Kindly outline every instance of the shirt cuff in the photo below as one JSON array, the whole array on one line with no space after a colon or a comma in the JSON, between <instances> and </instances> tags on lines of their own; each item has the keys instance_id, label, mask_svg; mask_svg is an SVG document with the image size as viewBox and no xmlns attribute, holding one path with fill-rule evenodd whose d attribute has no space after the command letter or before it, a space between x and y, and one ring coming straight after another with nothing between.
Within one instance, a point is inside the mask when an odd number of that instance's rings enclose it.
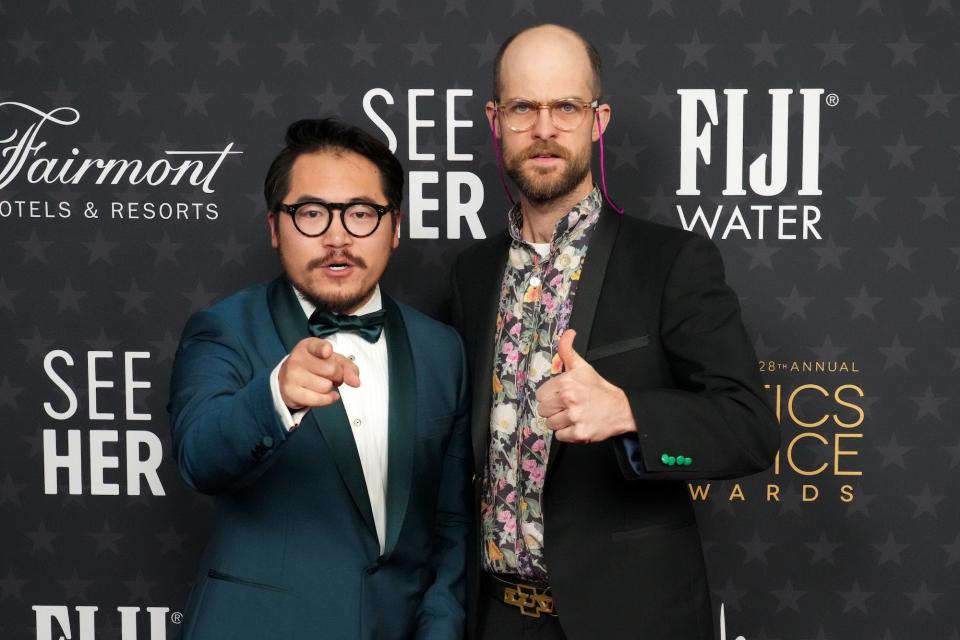
<instances>
[{"instance_id":1,"label":"shirt cuff","mask_svg":"<svg viewBox=\"0 0 960 640\"><path fill-rule=\"evenodd\" d=\"M307 409L302 409L292 413L285 404L282 398L279 387L279 371L288 356L285 356L272 371L270 377L270 387L275 411L284 427L288 432L292 431L297 427L307 411Z\"/></svg>"},{"instance_id":2,"label":"shirt cuff","mask_svg":"<svg viewBox=\"0 0 960 640\"><path fill-rule=\"evenodd\" d=\"M630 433L621 437L621 443L626 453L629 464L635 474L639 476L645 475L643 460L638 437L636 433Z\"/></svg>"}]
</instances>

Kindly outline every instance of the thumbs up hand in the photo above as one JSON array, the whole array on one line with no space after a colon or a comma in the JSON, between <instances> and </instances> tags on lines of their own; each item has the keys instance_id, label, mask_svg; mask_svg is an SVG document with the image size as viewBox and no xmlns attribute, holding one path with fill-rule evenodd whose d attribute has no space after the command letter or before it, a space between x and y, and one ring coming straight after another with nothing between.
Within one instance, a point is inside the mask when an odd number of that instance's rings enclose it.
<instances>
[{"instance_id":1,"label":"thumbs up hand","mask_svg":"<svg viewBox=\"0 0 960 640\"><path fill-rule=\"evenodd\" d=\"M547 420L549 428L554 430L556 439L563 442L584 443L599 442L637 429L627 398L623 391L600 376L593 367L574 350L573 343L576 334L574 330L567 330L561 336L558 343L558 354L564 370L540 386L536 393L539 405L538 413Z\"/></svg>"}]
</instances>

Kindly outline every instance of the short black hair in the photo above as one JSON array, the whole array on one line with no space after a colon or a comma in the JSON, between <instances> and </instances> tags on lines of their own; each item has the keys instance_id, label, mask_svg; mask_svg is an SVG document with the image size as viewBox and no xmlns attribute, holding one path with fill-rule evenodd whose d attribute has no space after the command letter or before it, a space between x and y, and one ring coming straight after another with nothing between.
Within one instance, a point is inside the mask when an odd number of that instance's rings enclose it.
<instances>
[{"instance_id":1,"label":"short black hair","mask_svg":"<svg viewBox=\"0 0 960 640\"><path fill-rule=\"evenodd\" d=\"M501 71L502 59L506 50L515 39L522 34L533 29L548 26L556 26L576 36L583 44L589 60L593 77L594 98L599 98L602 93L602 62L600 54L596 47L581 34L571 29L557 25L541 24L522 29L509 36L502 44L496 54L493 63L493 99L499 103L501 86Z\"/></svg>"},{"instance_id":2,"label":"short black hair","mask_svg":"<svg viewBox=\"0 0 960 640\"><path fill-rule=\"evenodd\" d=\"M385 144L360 128L333 118L320 119L305 119L294 122L288 127L285 139L286 145L273 160L267 173L264 185L264 194L269 212L276 213L289 189L290 172L295 161L302 154L323 151L347 151L356 153L371 161L381 173L381 186L388 201L398 212L402 203L402 195L404 183L404 173L401 163Z\"/></svg>"}]
</instances>

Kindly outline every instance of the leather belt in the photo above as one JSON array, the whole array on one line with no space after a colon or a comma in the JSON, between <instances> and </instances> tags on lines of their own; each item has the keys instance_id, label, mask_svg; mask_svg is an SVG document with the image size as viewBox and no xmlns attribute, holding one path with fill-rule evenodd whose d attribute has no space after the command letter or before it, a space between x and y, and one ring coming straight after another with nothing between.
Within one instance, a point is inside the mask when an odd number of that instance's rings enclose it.
<instances>
[{"instance_id":1,"label":"leather belt","mask_svg":"<svg viewBox=\"0 0 960 640\"><path fill-rule=\"evenodd\" d=\"M556 617L557 615L549 584L530 581L525 582L518 576L485 573L484 578L486 589L493 598L504 603L519 608L521 615L540 619L541 613Z\"/></svg>"}]
</instances>

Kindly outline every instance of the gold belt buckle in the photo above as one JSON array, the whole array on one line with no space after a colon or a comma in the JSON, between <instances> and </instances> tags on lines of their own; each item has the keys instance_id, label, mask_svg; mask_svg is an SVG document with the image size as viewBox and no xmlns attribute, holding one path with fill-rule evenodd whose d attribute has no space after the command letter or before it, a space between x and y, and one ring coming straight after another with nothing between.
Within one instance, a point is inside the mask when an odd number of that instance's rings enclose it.
<instances>
[{"instance_id":1,"label":"gold belt buckle","mask_svg":"<svg viewBox=\"0 0 960 640\"><path fill-rule=\"evenodd\" d=\"M535 587L518 583L517 588L509 587L504 587L504 603L518 607L522 615L535 618L540 618L542 612L555 617L554 603L553 598Z\"/></svg>"}]
</instances>

